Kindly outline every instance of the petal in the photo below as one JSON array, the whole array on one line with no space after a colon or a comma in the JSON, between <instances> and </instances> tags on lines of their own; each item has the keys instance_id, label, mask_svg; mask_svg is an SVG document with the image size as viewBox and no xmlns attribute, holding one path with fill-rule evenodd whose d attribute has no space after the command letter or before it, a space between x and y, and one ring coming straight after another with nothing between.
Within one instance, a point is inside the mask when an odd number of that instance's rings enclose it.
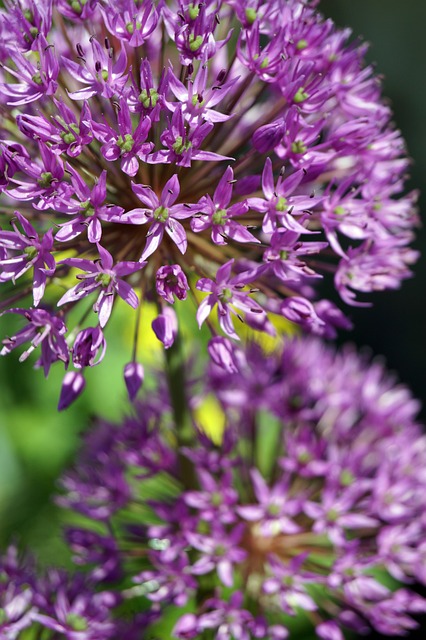
<instances>
[{"instance_id":1,"label":"petal","mask_svg":"<svg viewBox=\"0 0 426 640\"><path fill-rule=\"evenodd\" d=\"M140 260L143 261L148 257L154 253L160 244L164 234L164 225L156 223L152 225L150 230L147 236L145 247L141 256Z\"/></svg>"},{"instance_id":2,"label":"petal","mask_svg":"<svg viewBox=\"0 0 426 640\"><path fill-rule=\"evenodd\" d=\"M94 310L98 312L99 316L99 322L101 329L105 326L109 319L111 314L114 300L113 294L102 291L99 296L94 306Z\"/></svg>"},{"instance_id":3,"label":"petal","mask_svg":"<svg viewBox=\"0 0 426 640\"><path fill-rule=\"evenodd\" d=\"M128 304L132 307L136 309L139 305L139 301L138 297L132 287L124 280L118 279L115 284L115 288L119 296Z\"/></svg>"},{"instance_id":4,"label":"petal","mask_svg":"<svg viewBox=\"0 0 426 640\"><path fill-rule=\"evenodd\" d=\"M111 270L113 266L113 259L111 254L104 248L99 244L97 244L98 251L101 259L102 266L104 270Z\"/></svg>"},{"instance_id":5,"label":"petal","mask_svg":"<svg viewBox=\"0 0 426 640\"><path fill-rule=\"evenodd\" d=\"M196 316L199 328L200 328L204 322L209 316L216 302L212 302L212 296L208 296L201 302L198 308Z\"/></svg>"},{"instance_id":6,"label":"petal","mask_svg":"<svg viewBox=\"0 0 426 640\"><path fill-rule=\"evenodd\" d=\"M180 186L177 174L174 174L166 183L163 189L162 196L161 194L160 204L166 208L170 206L175 202L179 195L180 191Z\"/></svg>"},{"instance_id":7,"label":"petal","mask_svg":"<svg viewBox=\"0 0 426 640\"><path fill-rule=\"evenodd\" d=\"M187 239L185 230L182 224L176 220L171 218L165 228L166 232L176 245L181 253L184 254L187 248Z\"/></svg>"}]
</instances>

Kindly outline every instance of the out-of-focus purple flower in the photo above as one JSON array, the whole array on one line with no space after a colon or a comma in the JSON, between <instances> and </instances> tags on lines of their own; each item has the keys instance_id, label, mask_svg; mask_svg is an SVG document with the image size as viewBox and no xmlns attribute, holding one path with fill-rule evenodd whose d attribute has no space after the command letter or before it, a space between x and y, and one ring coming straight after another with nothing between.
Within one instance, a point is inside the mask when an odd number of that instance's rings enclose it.
<instances>
[{"instance_id":1,"label":"out-of-focus purple flower","mask_svg":"<svg viewBox=\"0 0 426 640\"><path fill-rule=\"evenodd\" d=\"M228 338L224 338L220 336L217 336L210 341L208 347L208 351L212 362L230 373L236 373L238 369L235 359L235 354L233 346L231 342Z\"/></svg>"},{"instance_id":2,"label":"out-of-focus purple flower","mask_svg":"<svg viewBox=\"0 0 426 640\"><path fill-rule=\"evenodd\" d=\"M42 627L64 635L73 640L82 637L92 640L113 637L115 626L111 616L111 610L117 600L114 594L106 591L95 593L94 588L94 583L77 574L70 578L62 572L50 570L43 581L39 581L36 601L39 607L39 611L33 615L34 622L38 622Z\"/></svg>"},{"instance_id":3,"label":"out-of-focus purple flower","mask_svg":"<svg viewBox=\"0 0 426 640\"><path fill-rule=\"evenodd\" d=\"M365 633L372 629L396 636L416 627L415 615L426 612L426 600L407 589L387 586L389 574L401 582L424 581L425 536L424 495L426 484L426 440L414 417L419 407L404 387L397 386L379 363L360 358L351 348L337 353L313 339L287 340L282 352L265 355L258 347L238 348L218 336L215 345L224 347L233 366L225 366L220 358L185 387L191 410L207 392L214 395L227 421L223 441L216 445L201 431L194 445L181 447L176 442L172 404L160 381L158 390L149 389L142 402L132 405L136 413L119 427L103 423L87 434L75 470L65 475L58 503L89 519L86 525L73 526L68 537L77 562L99 580L99 589L106 589L109 576L125 575L123 586L116 588L118 598L138 602L151 614L169 615L169 607L185 607L173 630L173 637L194 639L207 632L220 639L283 640L288 636L287 617L308 613L321 640L342 640L345 629Z\"/></svg>"}]
</instances>

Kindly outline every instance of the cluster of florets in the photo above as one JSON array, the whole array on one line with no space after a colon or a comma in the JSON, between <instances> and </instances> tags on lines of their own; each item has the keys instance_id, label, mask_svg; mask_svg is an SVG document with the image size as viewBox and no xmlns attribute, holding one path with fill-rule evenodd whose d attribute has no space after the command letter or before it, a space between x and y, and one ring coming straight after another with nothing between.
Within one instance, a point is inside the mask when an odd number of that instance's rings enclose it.
<instances>
[{"instance_id":1,"label":"cluster of florets","mask_svg":"<svg viewBox=\"0 0 426 640\"><path fill-rule=\"evenodd\" d=\"M426 611L426 601L407 588L396 587L396 581L426 583L426 521L423 513L426 484L426 438L414 420L418 406L404 387L395 385L379 363L368 363L350 350L337 354L313 339L289 342L280 356L265 356L255 346L245 351L233 348L228 338L216 338L211 347L215 362L201 382L193 381L186 391L191 411L212 391L226 417L226 429L219 445L200 431L193 446L176 445L176 425L167 391L152 393L120 427L103 422L87 435L75 468L63 477L59 504L77 514L78 522L65 533L76 564L87 572L85 582L97 593L89 607L86 587L78 597L68 593L74 585L58 578L57 608L52 604L50 614L40 613L38 601L20 596L23 610L19 624L35 621L74 639L63 620L85 630L84 639L132 637L118 633L126 623L119 611L144 611L127 629L155 635L156 624L170 622L173 638L216 638L220 640L285 639L293 617L304 611L322 640L342 640L342 628L364 633L373 628L386 635L403 634L417 625L411 615ZM18 624L5 607L4 624ZM9 597L15 594L13 580ZM176 619L176 606L182 611Z\"/></svg>"},{"instance_id":2,"label":"cluster of florets","mask_svg":"<svg viewBox=\"0 0 426 640\"><path fill-rule=\"evenodd\" d=\"M172 304L190 294L197 308L198 323L215 327L211 314L216 306L221 331L236 339L235 316L256 329L273 333L270 314L280 315L314 333L329 336L350 323L330 300L319 299L314 286L324 274L334 273L335 286L345 302L359 304L356 293L398 287L417 255L408 247L416 221L414 193L400 197L408 164L401 135L390 126L391 110L381 99L379 81L364 63L365 46L347 42L351 32L338 30L315 11L314 3L300 0L237 1L135 0L6 0L0 16L0 96L4 105L0 147L0 168L4 230L0 231L0 280L9 291L1 305L4 311L23 315L27 325L4 342L3 355L29 341L21 360L41 345L39 364L47 373L51 363L59 360L75 367L66 374L60 406L65 407L84 387L83 369L101 362L106 346L104 331L118 296L134 309L157 294L159 310L153 331L166 348L172 345L178 321ZM132 396L141 384L143 372L134 355L124 374ZM33 290L32 308L16 306ZM66 290L62 296L50 285L52 281Z\"/></svg>"}]
</instances>

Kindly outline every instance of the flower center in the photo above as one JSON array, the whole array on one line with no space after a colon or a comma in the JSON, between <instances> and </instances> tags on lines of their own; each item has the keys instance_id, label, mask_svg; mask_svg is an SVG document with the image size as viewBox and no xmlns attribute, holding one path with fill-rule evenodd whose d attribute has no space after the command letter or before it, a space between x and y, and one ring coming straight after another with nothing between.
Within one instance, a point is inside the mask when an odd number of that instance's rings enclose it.
<instances>
[{"instance_id":1,"label":"flower center","mask_svg":"<svg viewBox=\"0 0 426 640\"><path fill-rule=\"evenodd\" d=\"M38 185L43 188L47 188L50 186L53 179L53 176L51 172L42 172L37 182Z\"/></svg>"},{"instance_id":2,"label":"flower center","mask_svg":"<svg viewBox=\"0 0 426 640\"><path fill-rule=\"evenodd\" d=\"M202 46L203 42L203 36L199 35L196 38L194 34L190 34L189 37L189 47L192 52L195 52Z\"/></svg>"},{"instance_id":3,"label":"flower center","mask_svg":"<svg viewBox=\"0 0 426 640\"><path fill-rule=\"evenodd\" d=\"M275 207L277 212L283 212L287 210L287 200L286 198L281 196L282 197L279 197L276 203Z\"/></svg>"},{"instance_id":4,"label":"flower center","mask_svg":"<svg viewBox=\"0 0 426 640\"><path fill-rule=\"evenodd\" d=\"M294 97L294 102L296 103L300 103L307 99L310 96L304 91L303 87L300 87L296 93Z\"/></svg>"},{"instance_id":5,"label":"flower center","mask_svg":"<svg viewBox=\"0 0 426 640\"><path fill-rule=\"evenodd\" d=\"M86 631L88 628L88 622L84 617L74 613L69 613L66 618L66 623L72 630L77 631Z\"/></svg>"},{"instance_id":6,"label":"flower center","mask_svg":"<svg viewBox=\"0 0 426 640\"><path fill-rule=\"evenodd\" d=\"M163 223L167 221L169 217L169 212L167 208L162 206L159 206L153 213L153 215L154 219L158 221Z\"/></svg>"},{"instance_id":7,"label":"flower center","mask_svg":"<svg viewBox=\"0 0 426 640\"><path fill-rule=\"evenodd\" d=\"M123 152L130 152L132 149L135 143L133 138L131 134L125 134L124 138L121 136L119 136L116 143Z\"/></svg>"},{"instance_id":8,"label":"flower center","mask_svg":"<svg viewBox=\"0 0 426 640\"><path fill-rule=\"evenodd\" d=\"M101 273L96 276L95 280L100 283L102 287L108 287L112 279L112 275L105 273Z\"/></svg>"},{"instance_id":9,"label":"flower center","mask_svg":"<svg viewBox=\"0 0 426 640\"><path fill-rule=\"evenodd\" d=\"M184 154L183 153L183 152L188 150L192 147L192 143L190 141L184 142L182 136L177 136L175 141L173 145L172 146L173 151L178 155Z\"/></svg>"},{"instance_id":10,"label":"flower center","mask_svg":"<svg viewBox=\"0 0 426 640\"><path fill-rule=\"evenodd\" d=\"M227 211L224 209L219 209L213 214L212 219L212 223L216 225L223 225L226 223L227 215Z\"/></svg>"},{"instance_id":11,"label":"flower center","mask_svg":"<svg viewBox=\"0 0 426 640\"><path fill-rule=\"evenodd\" d=\"M92 216L95 212L90 200L88 200L80 204L80 209L82 209L82 213L87 217Z\"/></svg>"},{"instance_id":12,"label":"flower center","mask_svg":"<svg viewBox=\"0 0 426 640\"><path fill-rule=\"evenodd\" d=\"M232 290L228 288L224 288L221 293L219 297L224 303L228 303L232 300L233 294L232 295Z\"/></svg>"},{"instance_id":13,"label":"flower center","mask_svg":"<svg viewBox=\"0 0 426 640\"><path fill-rule=\"evenodd\" d=\"M159 97L158 92L153 88L149 88L149 92L145 89L142 90L138 98L139 102L141 102L145 109L146 108L155 107L158 101Z\"/></svg>"},{"instance_id":14,"label":"flower center","mask_svg":"<svg viewBox=\"0 0 426 640\"><path fill-rule=\"evenodd\" d=\"M27 246L26 248L25 246L24 252L27 256L29 261L36 257L37 253L37 249L33 246Z\"/></svg>"},{"instance_id":15,"label":"flower center","mask_svg":"<svg viewBox=\"0 0 426 640\"><path fill-rule=\"evenodd\" d=\"M291 148L292 153L297 154L304 154L307 150L307 148L305 144L302 140L297 140L292 143Z\"/></svg>"}]
</instances>

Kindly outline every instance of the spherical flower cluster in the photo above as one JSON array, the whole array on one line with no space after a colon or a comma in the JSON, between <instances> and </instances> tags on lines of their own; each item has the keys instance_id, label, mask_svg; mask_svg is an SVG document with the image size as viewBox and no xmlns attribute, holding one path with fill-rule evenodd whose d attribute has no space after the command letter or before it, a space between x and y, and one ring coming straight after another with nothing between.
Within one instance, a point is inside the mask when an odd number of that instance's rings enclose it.
<instances>
[{"instance_id":1,"label":"spherical flower cluster","mask_svg":"<svg viewBox=\"0 0 426 640\"><path fill-rule=\"evenodd\" d=\"M294 617L304 613L321 640L342 640L344 629L365 633L373 628L385 635L401 635L416 626L415 615L426 612L426 601L401 583L426 582L426 522L423 503L426 487L426 439L415 420L418 405L403 386L397 386L379 363L360 358L352 349L337 353L312 338L287 343L281 355L265 356L255 346L245 351L233 347L227 338L216 338L210 347L216 361L201 381L193 380L186 390L193 417L207 392L213 392L227 421L222 439L215 444L201 429L191 446L177 445L176 426L168 394L162 387L137 406L137 414L118 426L103 422L87 434L75 467L63 477L58 504L77 514L77 521L65 533L75 564L86 572L85 583L97 592L92 603L86 601L87 586L77 598L61 578L64 603L46 611L46 598L25 601L27 625L33 620L74 640L80 636L64 633L65 619L70 618L86 630L85 640L97 639L100 626L104 638L135 638L156 636L156 623L171 620L169 632L163 625L161 637L239 640L287 638ZM122 618L125 610L140 614L131 621ZM17 624L6 609L5 619L10 625ZM119 635L127 623L129 635Z\"/></svg>"},{"instance_id":2,"label":"spherical flower cluster","mask_svg":"<svg viewBox=\"0 0 426 640\"><path fill-rule=\"evenodd\" d=\"M331 301L317 298L316 283L325 274L332 273L338 293L348 304L360 304L356 294L400 286L417 254L408 247L416 221L415 194L400 196L408 163L400 133L392 128L390 107L380 98L380 83L364 60L365 46L350 42L350 31L336 29L331 21L323 19L309 0L206 0L200 3L183 0L157 0L5 0L0 16L0 98L4 106L0 137L0 184L4 222L0 235L0 279L9 294L3 295L2 311L22 315L25 326L4 342L3 355L29 342L20 360L40 346L39 364L47 373L51 364L59 360L75 367L66 374L60 406L65 407L84 387L83 369L100 363L106 347L104 332L118 297L134 309L156 296L159 308L154 331L167 348L172 345L178 321L172 304L190 294L196 306L199 326L206 322L214 332L211 315L216 307L221 331L236 339L235 316L257 329L273 333L270 314L279 314L315 333L329 336L349 322ZM144 375L134 355L124 374L132 396Z\"/></svg>"}]
</instances>

